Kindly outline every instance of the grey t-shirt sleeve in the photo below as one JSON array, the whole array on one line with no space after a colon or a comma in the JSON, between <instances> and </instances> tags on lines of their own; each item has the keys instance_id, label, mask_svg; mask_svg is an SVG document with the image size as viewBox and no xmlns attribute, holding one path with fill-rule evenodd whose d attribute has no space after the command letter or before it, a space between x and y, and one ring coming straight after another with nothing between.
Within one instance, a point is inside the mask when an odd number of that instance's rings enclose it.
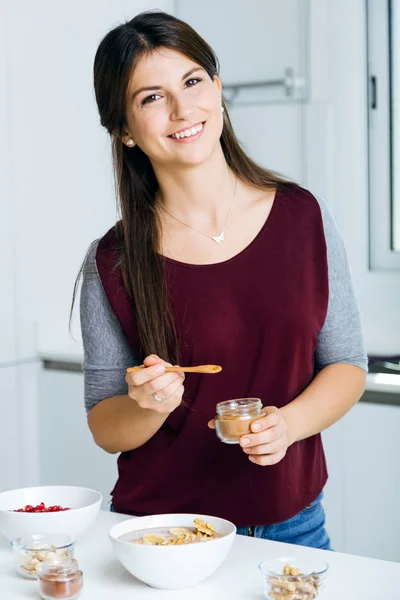
<instances>
[{"instance_id":1,"label":"grey t-shirt sleeve","mask_svg":"<svg viewBox=\"0 0 400 600\"><path fill-rule=\"evenodd\" d=\"M321 210L327 249L329 292L328 308L324 324L318 336L315 358L318 371L329 364L342 363L355 365L368 372L368 362L363 333L361 316L356 298L344 244L334 219L324 201L315 195Z\"/></svg>"},{"instance_id":2,"label":"grey t-shirt sleeve","mask_svg":"<svg viewBox=\"0 0 400 600\"><path fill-rule=\"evenodd\" d=\"M91 245L85 262L80 300L80 314L84 353L83 371L84 375L84 391L86 412L88 412L100 401L106 398L127 393L128 389L125 381L126 369L127 368L141 363L133 352L122 331L119 321L112 310L107 298L97 270L95 257L98 244L98 240Z\"/></svg>"}]
</instances>

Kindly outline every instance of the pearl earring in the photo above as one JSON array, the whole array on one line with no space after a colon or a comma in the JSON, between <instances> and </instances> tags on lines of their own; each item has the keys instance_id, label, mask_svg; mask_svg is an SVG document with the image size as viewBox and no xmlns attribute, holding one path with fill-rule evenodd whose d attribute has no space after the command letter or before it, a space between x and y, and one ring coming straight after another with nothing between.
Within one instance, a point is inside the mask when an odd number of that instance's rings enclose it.
<instances>
[{"instance_id":1,"label":"pearl earring","mask_svg":"<svg viewBox=\"0 0 400 600\"><path fill-rule=\"evenodd\" d=\"M224 113L224 108L225 107L221 106L221 112Z\"/></svg>"},{"instance_id":2,"label":"pearl earring","mask_svg":"<svg viewBox=\"0 0 400 600\"><path fill-rule=\"evenodd\" d=\"M130 147L134 146L134 142L133 139L129 139L127 142L127 145Z\"/></svg>"}]
</instances>

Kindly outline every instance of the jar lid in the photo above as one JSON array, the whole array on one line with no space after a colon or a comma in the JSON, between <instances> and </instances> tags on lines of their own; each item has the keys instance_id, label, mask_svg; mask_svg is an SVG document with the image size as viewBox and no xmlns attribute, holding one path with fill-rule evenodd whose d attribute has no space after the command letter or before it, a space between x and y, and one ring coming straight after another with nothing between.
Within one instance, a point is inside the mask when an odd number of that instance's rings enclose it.
<instances>
[{"instance_id":1,"label":"jar lid","mask_svg":"<svg viewBox=\"0 0 400 600\"><path fill-rule=\"evenodd\" d=\"M58 558L44 560L39 567L39 577L47 579L58 580L69 579L71 576L80 575L80 568L78 562L75 558L65 557L56 557Z\"/></svg>"},{"instance_id":2,"label":"jar lid","mask_svg":"<svg viewBox=\"0 0 400 600\"><path fill-rule=\"evenodd\" d=\"M216 407L217 415L222 416L238 417L245 416L250 414L259 412L262 408L262 404L261 399L257 398L239 398L225 401L218 403Z\"/></svg>"},{"instance_id":3,"label":"jar lid","mask_svg":"<svg viewBox=\"0 0 400 600\"><path fill-rule=\"evenodd\" d=\"M11 546L14 550L35 551L53 551L59 549L66 549L73 545L74 543L73 539L68 535L64 534L30 534L32 535L27 535L23 538L17 538L11 541Z\"/></svg>"}]
</instances>

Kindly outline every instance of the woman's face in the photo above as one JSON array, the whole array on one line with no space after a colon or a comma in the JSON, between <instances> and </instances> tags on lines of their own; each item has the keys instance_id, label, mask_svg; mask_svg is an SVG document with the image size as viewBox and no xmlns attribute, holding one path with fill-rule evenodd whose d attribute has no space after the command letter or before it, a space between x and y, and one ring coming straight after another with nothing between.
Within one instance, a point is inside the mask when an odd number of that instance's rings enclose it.
<instances>
[{"instance_id":1,"label":"woman's face","mask_svg":"<svg viewBox=\"0 0 400 600\"><path fill-rule=\"evenodd\" d=\"M126 143L130 137L149 158L154 166L159 165L192 166L200 164L209 158L219 143L223 125L221 106L221 85L218 76L212 81L205 70L185 55L166 48L155 50L151 55L140 60L133 73L128 89L126 114L127 130L121 140Z\"/></svg>"}]
</instances>

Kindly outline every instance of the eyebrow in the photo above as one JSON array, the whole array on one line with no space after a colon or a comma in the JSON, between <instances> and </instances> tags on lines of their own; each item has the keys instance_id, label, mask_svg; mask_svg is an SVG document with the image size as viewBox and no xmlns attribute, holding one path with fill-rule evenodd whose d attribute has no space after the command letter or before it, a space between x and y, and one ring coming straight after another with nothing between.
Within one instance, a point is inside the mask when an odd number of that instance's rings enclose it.
<instances>
[{"instance_id":1,"label":"eyebrow","mask_svg":"<svg viewBox=\"0 0 400 600\"><path fill-rule=\"evenodd\" d=\"M150 87L144 87L140 88L133 93L131 97L131 103L136 98L138 94L144 91L151 91L158 90L162 89L162 86L152 86ZM202 70L203 70L202 67L195 67L183 75L182 80L182 81L197 71Z\"/></svg>"}]
</instances>

